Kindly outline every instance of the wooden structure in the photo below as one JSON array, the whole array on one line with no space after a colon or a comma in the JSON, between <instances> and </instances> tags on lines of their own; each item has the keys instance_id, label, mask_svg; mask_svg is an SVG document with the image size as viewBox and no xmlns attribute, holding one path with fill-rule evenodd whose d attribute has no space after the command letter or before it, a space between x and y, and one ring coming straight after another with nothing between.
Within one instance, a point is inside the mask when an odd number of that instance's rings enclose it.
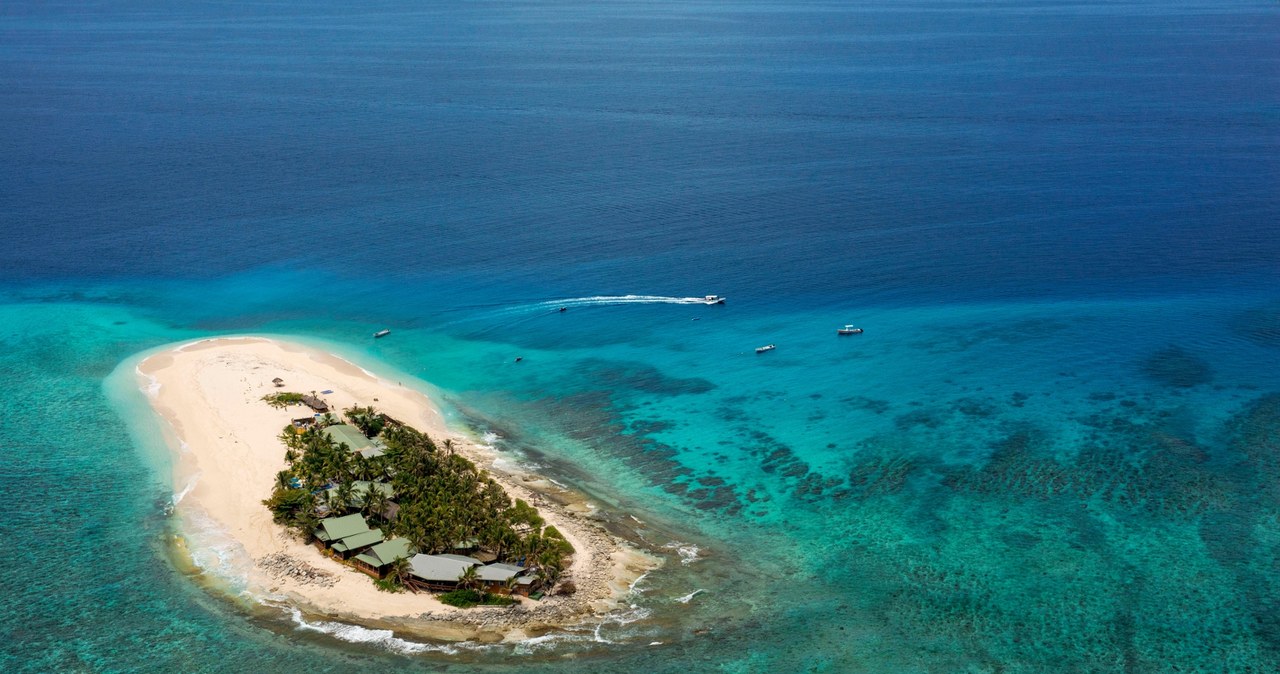
<instances>
[{"instance_id":1,"label":"wooden structure","mask_svg":"<svg viewBox=\"0 0 1280 674\"><path fill-rule=\"evenodd\" d=\"M417 554L410 559L410 577L408 583L412 589L450 591L458 588L461 575L468 569L480 565L479 561L467 556L450 554L436 555Z\"/></svg>"},{"instance_id":2,"label":"wooden structure","mask_svg":"<svg viewBox=\"0 0 1280 674\"><path fill-rule=\"evenodd\" d=\"M355 513L350 515L323 519L314 533L316 547L322 551L330 549L342 559L346 559L353 554L382 540L381 531L370 529L362 515Z\"/></svg>"},{"instance_id":3,"label":"wooden structure","mask_svg":"<svg viewBox=\"0 0 1280 674\"><path fill-rule=\"evenodd\" d=\"M408 540L398 537L374 545L366 551L353 557L353 563L356 568L373 577L380 579L385 577L393 564L396 560L409 557L411 553L411 547Z\"/></svg>"},{"instance_id":4,"label":"wooden structure","mask_svg":"<svg viewBox=\"0 0 1280 674\"><path fill-rule=\"evenodd\" d=\"M330 411L329 405L315 396L309 395L301 395L301 402L318 413L326 413Z\"/></svg>"}]
</instances>

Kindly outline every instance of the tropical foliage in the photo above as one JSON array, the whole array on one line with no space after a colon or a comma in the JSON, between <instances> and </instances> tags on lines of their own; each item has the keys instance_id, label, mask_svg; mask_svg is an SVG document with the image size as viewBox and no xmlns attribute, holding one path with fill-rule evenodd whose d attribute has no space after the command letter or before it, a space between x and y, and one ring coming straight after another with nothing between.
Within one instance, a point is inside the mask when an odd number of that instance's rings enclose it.
<instances>
[{"instance_id":1,"label":"tropical foliage","mask_svg":"<svg viewBox=\"0 0 1280 674\"><path fill-rule=\"evenodd\" d=\"M331 517L358 511L387 535L404 537L419 552L434 554L472 548L488 550L499 558L538 568L543 578L554 583L574 549L553 526L547 526L535 509L520 499L513 502L499 484L466 458L453 452L449 441L439 448L430 437L410 427L392 422L371 407L355 407L345 411L348 420L371 437L376 433L385 447L383 456L365 457L330 439L323 432L326 420L300 432L290 426L281 433L288 468L277 475L272 496L264 501L277 523L284 524L306 539L312 534L322 516ZM359 482L390 484L395 497L388 497L382 489L355 484Z\"/></svg>"},{"instance_id":2,"label":"tropical foliage","mask_svg":"<svg viewBox=\"0 0 1280 674\"><path fill-rule=\"evenodd\" d=\"M263 396L263 400L273 407L278 408L284 408L291 405L298 405L302 404L304 394L295 392L275 392Z\"/></svg>"},{"instance_id":3,"label":"tropical foliage","mask_svg":"<svg viewBox=\"0 0 1280 674\"><path fill-rule=\"evenodd\" d=\"M443 603L462 608L468 608L479 605L493 605L504 606L513 604L516 600L511 597L500 595L482 593L473 589L460 589L441 594L438 598Z\"/></svg>"}]
</instances>

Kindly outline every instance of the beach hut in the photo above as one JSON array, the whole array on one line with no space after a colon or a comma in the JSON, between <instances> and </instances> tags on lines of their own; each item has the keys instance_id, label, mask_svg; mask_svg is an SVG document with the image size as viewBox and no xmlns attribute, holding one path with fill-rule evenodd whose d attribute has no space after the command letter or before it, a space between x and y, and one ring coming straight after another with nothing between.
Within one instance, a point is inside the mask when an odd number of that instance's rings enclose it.
<instances>
[{"instance_id":1,"label":"beach hut","mask_svg":"<svg viewBox=\"0 0 1280 674\"><path fill-rule=\"evenodd\" d=\"M528 597L542 585L542 577L535 573L528 573L517 577L516 584L512 591L513 593Z\"/></svg>"},{"instance_id":2,"label":"beach hut","mask_svg":"<svg viewBox=\"0 0 1280 674\"><path fill-rule=\"evenodd\" d=\"M379 529L370 529L342 539L331 546L333 551L341 558L345 560L376 544L383 542L383 535Z\"/></svg>"},{"instance_id":3,"label":"beach hut","mask_svg":"<svg viewBox=\"0 0 1280 674\"><path fill-rule=\"evenodd\" d=\"M362 571L376 578L380 579L386 576L392 563L399 559L406 558L411 555L411 546L407 539L398 537L374 545L364 552L354 557L355 566Z\"/></svg>"},{"instance_id":4,"label":"beach hut","mask_svg":"<svg viewBox=\"0 0 1280 674\"><path fill-rule=\"evenodd\" d=\"M301 395L301 402L318 413L326 413L330 411L329 405L315 396L309 395Z\"/></svg>"},{"instance_id":5,"label":"beach hut","mask_svg":"<svg viewBox=\"0 0 1280 674\"><path fill-rule=\"evenodd\" d=\"M494 563L477 568L477 579L486 590L492 592L506 592L510 580L526 573L527 569L506 563Z\"/></svg>"},{"instance_id":6,"label":"beach hut","mask_svg":"<svg viewBox=\"0 0 1280 674\"><path fill-rule=\"evenodd\" d=\"M284 381L281 377L277 377L272 380L273 385L278 388L284 386Z\"/></svg>"},{"instance_id":7,"label":"beach hut","mask_svg":"<svg viewBox=\"0 0 1280 674\"><path fill-rule=\"evenodd\" d=\"M382 540L381 533L376 530L371 530L363 517L358 512L341 517L327 518L321 521L320 525L314 532L315 540L319 549L323 550L327 547L335 549L345 559L346 553L372 545ZM378 537L372 541L369 533L374 533ZM338 544L342 544L342 549L338 549ZM355 536L364 536L357 540Z\"/></svg>"},{"instance_id":8,"label":"beach hut","mask_svg":"<svg viewBox=\"0 0 1280 674\"><path fill-rule=\"evenodd\" d=\"M459 578L467 569L480 565L479 561L468 556L450 554L434 555L418 554L410 559L410 585L416 589L451 590L458 588Z\"/></svg>"}]
</instances>

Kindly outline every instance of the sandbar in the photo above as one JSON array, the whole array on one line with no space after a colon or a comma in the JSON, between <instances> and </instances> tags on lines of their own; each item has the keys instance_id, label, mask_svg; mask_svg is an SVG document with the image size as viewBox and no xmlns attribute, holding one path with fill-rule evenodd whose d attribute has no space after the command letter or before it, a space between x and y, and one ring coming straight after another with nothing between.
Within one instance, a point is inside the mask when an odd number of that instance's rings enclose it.
<instances>
[{"instance_id":1,"label":"sandbar","mask_svg":"<svg viewBox=\"0 0 1280 674\"><path fill-rule=\"evenodd\" d=\"M426 393L377 376L347 360L316 348L272 338L249 336L200 340L155 353L138 363L137 372L153 410L165 420L167 441L174 451L173 484L183 494L174 509L182 524L210 524L231 543L220 547L218 568L242 594L262 603L293 606L310 615L399 630L438 639L517 639L528 633L579 622L622 606L632 580L658 565L660 560L610 534L589 516L590 509L549 501L538 488L551 485L538 476L495 465L497 452L449 426L437 406ZM320 396L338 411L354 405L370 405L440 441L452 438L458 451L489 472L513 498L525 499L574 546L576 551L564 576L577 587L572 595L549 596L540 601L524 600L518 608L481 607L458 610L426 594L380 592L367 576L327 557L274 524L262 500L270 495L275 474L285 468L284 447L278 437L291 418L310 415L306 408L275 409L264 402L263 395L280 390L311 392L333 391ZM198 561L202 537L189 535L183 542ZM275 378L284 379L284 389L272 385Z\"/></svg>"}]
</instances>

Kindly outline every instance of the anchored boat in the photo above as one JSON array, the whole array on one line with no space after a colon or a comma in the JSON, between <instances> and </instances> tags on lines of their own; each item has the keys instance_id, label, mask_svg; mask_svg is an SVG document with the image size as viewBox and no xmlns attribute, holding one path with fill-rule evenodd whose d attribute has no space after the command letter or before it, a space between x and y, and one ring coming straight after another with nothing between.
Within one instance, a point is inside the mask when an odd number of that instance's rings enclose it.
<instances>
[{"instance_id":1,"label":"anchored boat","mask_svg":"<svg viewBox=\"0 0 1280 674\"><path fill-rule=\"evenodd\" d=\"M776 349L776 344L769 344L764 346L758 347L754 350L758 354L767 352Z\"/></svg>"},{"instance_id":2,"label":"anchored boat","mask_svg":"<svg viewBox=\"0 0 1280 674\"><path fill-rule=\"evenodd\" d=\"M384 329L374 333L373 336L375 339L384 337L390 334L391 331L388 329Z\"/></svg>"},{"instance_id":3,"label":"anchored boat","mask_svg":"<svg viewBox=\"0 0 1280 674\"><path fill-rule=\"evenodd\" d=\"M843 327L838 329L837 332L838 335L855 335L864 333L862 328L857 328L850 324L848 324Z\"/></svg>"}]
</instances>

